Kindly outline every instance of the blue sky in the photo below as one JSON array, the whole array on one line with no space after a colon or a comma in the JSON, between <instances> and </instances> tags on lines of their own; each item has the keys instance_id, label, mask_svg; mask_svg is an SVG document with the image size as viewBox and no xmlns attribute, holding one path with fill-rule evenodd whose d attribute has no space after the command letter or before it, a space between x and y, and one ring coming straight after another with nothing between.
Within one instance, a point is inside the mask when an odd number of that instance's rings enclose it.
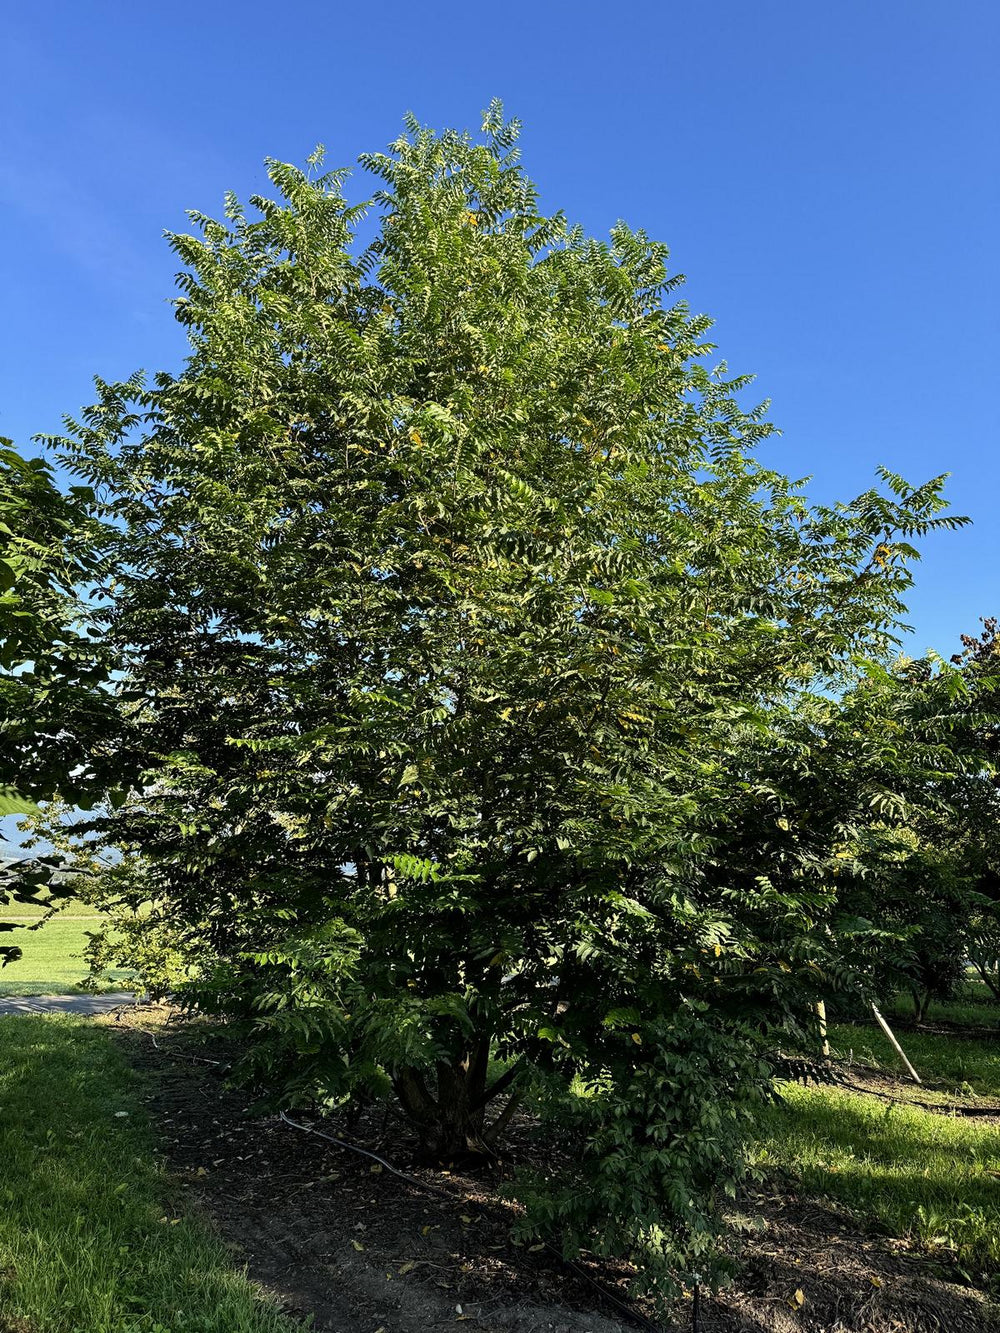
<instances>
[{"instance_id":1,"label":"blue sky","mask_svg":"<svg viewBox=\"0 0 1000 1333\"><path fill-rule=\"evenodd\" d=\"M992 0L842 0L835 4L733 0L483 6L443 2L350 6L302 0L234 5L176 0L169 5L53 0L43 6L7 7L2 42L4 96L0 119L0 264L5 317L0 330L0 431L23 445L90 399L90 379L177 365L184 343L169 311L174 265L161 232L184 227L184 208L218 212L225 188L244 195L264 185L263 156L300 161L321 140L334 166L395 138L405 110L434 125L478 126L480 110L496 95L522 120L525 167L541 186L543 202L601 235L620 217L670 244L692 306L716 317L715 338L733 370L753 370L784 436L765 449L764 460L797 476L811 473L815 498L848 498L868 485L879 462L917 481L948 469L955 510L973 516L974 528L931 540L912 599L913 650L954 651L958 635L1000 608L995 576L1000 555L997 364L1000 360L997 245L1000 195L1000 7Z\"/></svg>"}]
</instances>

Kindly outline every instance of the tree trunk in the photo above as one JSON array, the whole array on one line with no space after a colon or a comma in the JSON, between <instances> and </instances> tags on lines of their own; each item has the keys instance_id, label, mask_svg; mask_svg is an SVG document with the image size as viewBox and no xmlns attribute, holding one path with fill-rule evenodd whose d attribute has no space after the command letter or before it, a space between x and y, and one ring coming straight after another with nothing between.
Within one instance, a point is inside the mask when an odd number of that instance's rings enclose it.
<instances>
[{"instance_id":1,"label":"tree trunk","mask_svg":"<svg viewBox=\"0 0 1000 1333\"><path fill-rule=\"evenodd\" d=\"M973 959L973 963L980 977L996 998L1000 1001L1000 973L992 976L989 969L983 962Z\"/></svg>"},{"instance_id":2,"label":"tree trunk","mask_svg":"<svg viewBox=\"0 0 1000 1333\"><path fill-rule=\"evenodd\" d=\"M915 1020L918 1023L923 1022L928 1010L931 997L929 991L922 991L916 987L912 987L912 994L914 1002Z\"/></svg>"},{"instance_id":3,"label":"tree trunk","mask_svg":"<svg viewBox=\"0 0 1000 1333\"><path fill-rule=\"evenodd\" d=\"M435 1091L431 1093L420 1070L401 1070L393 1080L397 1096L420 1136L422 1152L434 1161L445 1161L472 1156L495 1156L494 1145L520 1103L520 1094L514 1086L520 1067L514 1066L487 1087L490 1038L481 1038L469 1044L456 1060L439 1062L435 1070ZM499 1114L492 1116L490 1104L509 1091L509 1097Z\"/></svg>"}]
</instances>

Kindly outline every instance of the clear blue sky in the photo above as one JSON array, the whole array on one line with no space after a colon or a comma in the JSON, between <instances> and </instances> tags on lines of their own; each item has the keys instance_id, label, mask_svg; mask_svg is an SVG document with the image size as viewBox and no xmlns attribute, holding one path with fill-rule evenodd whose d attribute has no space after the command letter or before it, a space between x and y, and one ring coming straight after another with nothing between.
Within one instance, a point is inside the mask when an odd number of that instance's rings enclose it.
<instances>
[{"instance_id":1,"label":"clear blue sky","mask_svg":"<svg viewBox=\"0 0 1000 1333\"><path fill-rule=\"evenodd\" d=\"M880 461L915 481L949 469L955 508L974 517L975 528L931 542L912 601L913 652L931 645L948 654L981 615L998 612L998 436L1000 149L1000 7L995 0L845 0L825 4L788 0L490 5L443 2L358 5L289 0L281 4L50 0L46 5L7 6L1 47L4 87L0 140L3 320L0 341L0 431L22 444L90 399L90 378L176 366L184 346L168 310L174 265L160 234L184 226L184 208L218 212L225 188L244 194L262 186L265 154L300 162L319 140L336 166L395 138L407 108L429 124L478 127L480 110L496 95L524 122L523 155L546 204L602 235L619 216L670 244L693 306L716 317L716 342L734 370L753 370L785 435L765 452L766 461L796 475L811 473L816 498L847 498L867 486Z\"/></svg>"}]
</instances>

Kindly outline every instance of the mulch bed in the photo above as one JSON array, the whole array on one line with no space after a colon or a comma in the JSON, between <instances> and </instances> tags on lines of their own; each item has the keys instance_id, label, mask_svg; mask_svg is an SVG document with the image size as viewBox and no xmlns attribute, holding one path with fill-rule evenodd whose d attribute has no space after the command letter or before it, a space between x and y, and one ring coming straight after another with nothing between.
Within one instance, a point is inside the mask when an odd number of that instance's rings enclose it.
<instances>
[{"instance_id":1,"label":"mulch bed","mask_svg":"<svg viewBox=\"0 0 1000 1333\"><path fill-rule=\"evenodd\" d=\"M418 1333L457 1324L484 1333L617 1333L643 1326L544 1248L512 1244L509 1234L515 1206L498 1196L499 1172L442 1171L415 1164L407 1133L380 1111L367 1113L350 1126L294 1117L377 1153L405 1173L448 1194L425 1192L367 1159L291 1127L274 1116L254 1116L246 1092L228 1088L219 1066L180 1058L198 1052L183 1029L165 1036L157 1027L158 1046L142 1031L143 1014L126 1012L114 1026L135 1064L148 1075L147 1107L160 1132L166 1163L185 1199L198 1206L293 1318L314 1315L313 1333ZM1000 1320L981 1295L939 1276L927 1256L908 1251L904 1243L873 1235L833 1206L776 1187L744 1197L739 1208L757 1227L744 1240L740 1280L718 1296L702 1295L700 1333L996 1333ZM581 1267L609 1296L628 1306L628 1267L590 1260ZM692 1328L691 1299L678 1303L671 1330Z\"/></svg>"}]
</instances>

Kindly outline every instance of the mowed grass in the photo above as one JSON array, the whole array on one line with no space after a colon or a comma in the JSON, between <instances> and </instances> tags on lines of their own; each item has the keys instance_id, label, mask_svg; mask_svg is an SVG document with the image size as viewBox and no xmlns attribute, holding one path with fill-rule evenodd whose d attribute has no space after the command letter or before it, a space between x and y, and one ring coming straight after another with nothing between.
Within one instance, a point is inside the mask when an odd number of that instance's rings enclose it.
<instances>
[{"instance_id":1,"label":"mowed grass","mask_svg":"<svg viewBox=\"0 0 1000 1333\"><path fill-rule=\"evenodd\" d=\"M987 1288L1000 1272L1000 1136L997 1125L935 1114L846 1092L789 1085L783 1089L784 1104L767 1112L753 1156L757 1166L789 1172L804 1191L843 1203L894 1236L908 1238L932 1249L950 1248L964 1277Z\"/></svg>"},{"instance_id":2,"label":"mowed grass","mask_svg":"<svg viewBox=\"0 0 1000 1333\"><path fill-rule=\"evenodd\" d=\"M935 1113L842 1090L786 1085L782 1090L783 1103L767 1111L751 1155L758 1166L790 1174L805 1192L839 1201L890 1234L942 1252L953 1251L959 1274L985 1287L996 1286L1000 1269L1000 1126L996 1122ZM956 1105L973 1105L968 1094L1000 1104L1000 1041L986 1033L980 1038L906 1031L897 1034L928 1091L901 1086L901 1096L914 1101L955 1099ZM878 1028L859 1025L830 1025L830 1039L835 1057L853 1056L907 1078L896 1053Z\"/></svg>"},{"instance_id":3,"label":"mowed grass","mask_svg":"<svg viewBox=\"0 0 1000 1333\"><path fill-rule=\"evenodd\" d=\"M3 933L0 943L17 945L23 951L23 957L0 970L0 996L80 993L90 970L82 955L87 942L87 932L100 930L104 919L85 903L73 902L36 929L20 928ZM38 919L39 913L18 905L0 909L0 920L7 922L23 922L25 927ZM112 971L98 983L96 989L105 991L129 988L131 973L126 970Z\"/></svg>"},{"instance_id":4,"label":"mowed grass","mask_svg":"<svg viewBox=\"0 0 1000 1333\"><path fill-rule=\"evenodd\" d=\"M925 1086L950 1093L972 1093L978 1097L1000 1100L1000 1037L984 1033L982 1037L971 1038L964 1035L900 1031L895 1034ZM844 1058L851 1054L855 1060L876 1065L888 1072L907 1077L902 1063L886 1037L879 1029L865 1025L836 1025L830 1025L829 1038L834 1055Z\"/></svg>"},{"instance_id":5,"label":"mowed grass","mask_svg":"<svg viewBox=\"0 0 1000 1333\"><path fill-rule=\"evenodd\" d=\"M944 1001L932 1001L924 1021L928 1023L945 1022L973 1026L980 1026L1000 1032L1000 1004L986 985L978 979L970 979L964 983L955 999ZM888 1018L896 1017L912 1021L915 1015L915 1008L912 995L902 991L885 1011Z\"/></svg>"},{"instance_id":6,"label":"mowed grass","mask_svg":"<svg viewBox=\"0 0 1000 1333\"><path fill-rule=\"evenodd\" d=\"M141 1084L105 1031L83 1020L58 1017L1 1017L0 1034L0 1325L40 1333L292 1333L293 1327L198 1220L182 1216L169 1181L155 1165L154 1148L139 1102Z\"/></svg>"}]
</instances>

